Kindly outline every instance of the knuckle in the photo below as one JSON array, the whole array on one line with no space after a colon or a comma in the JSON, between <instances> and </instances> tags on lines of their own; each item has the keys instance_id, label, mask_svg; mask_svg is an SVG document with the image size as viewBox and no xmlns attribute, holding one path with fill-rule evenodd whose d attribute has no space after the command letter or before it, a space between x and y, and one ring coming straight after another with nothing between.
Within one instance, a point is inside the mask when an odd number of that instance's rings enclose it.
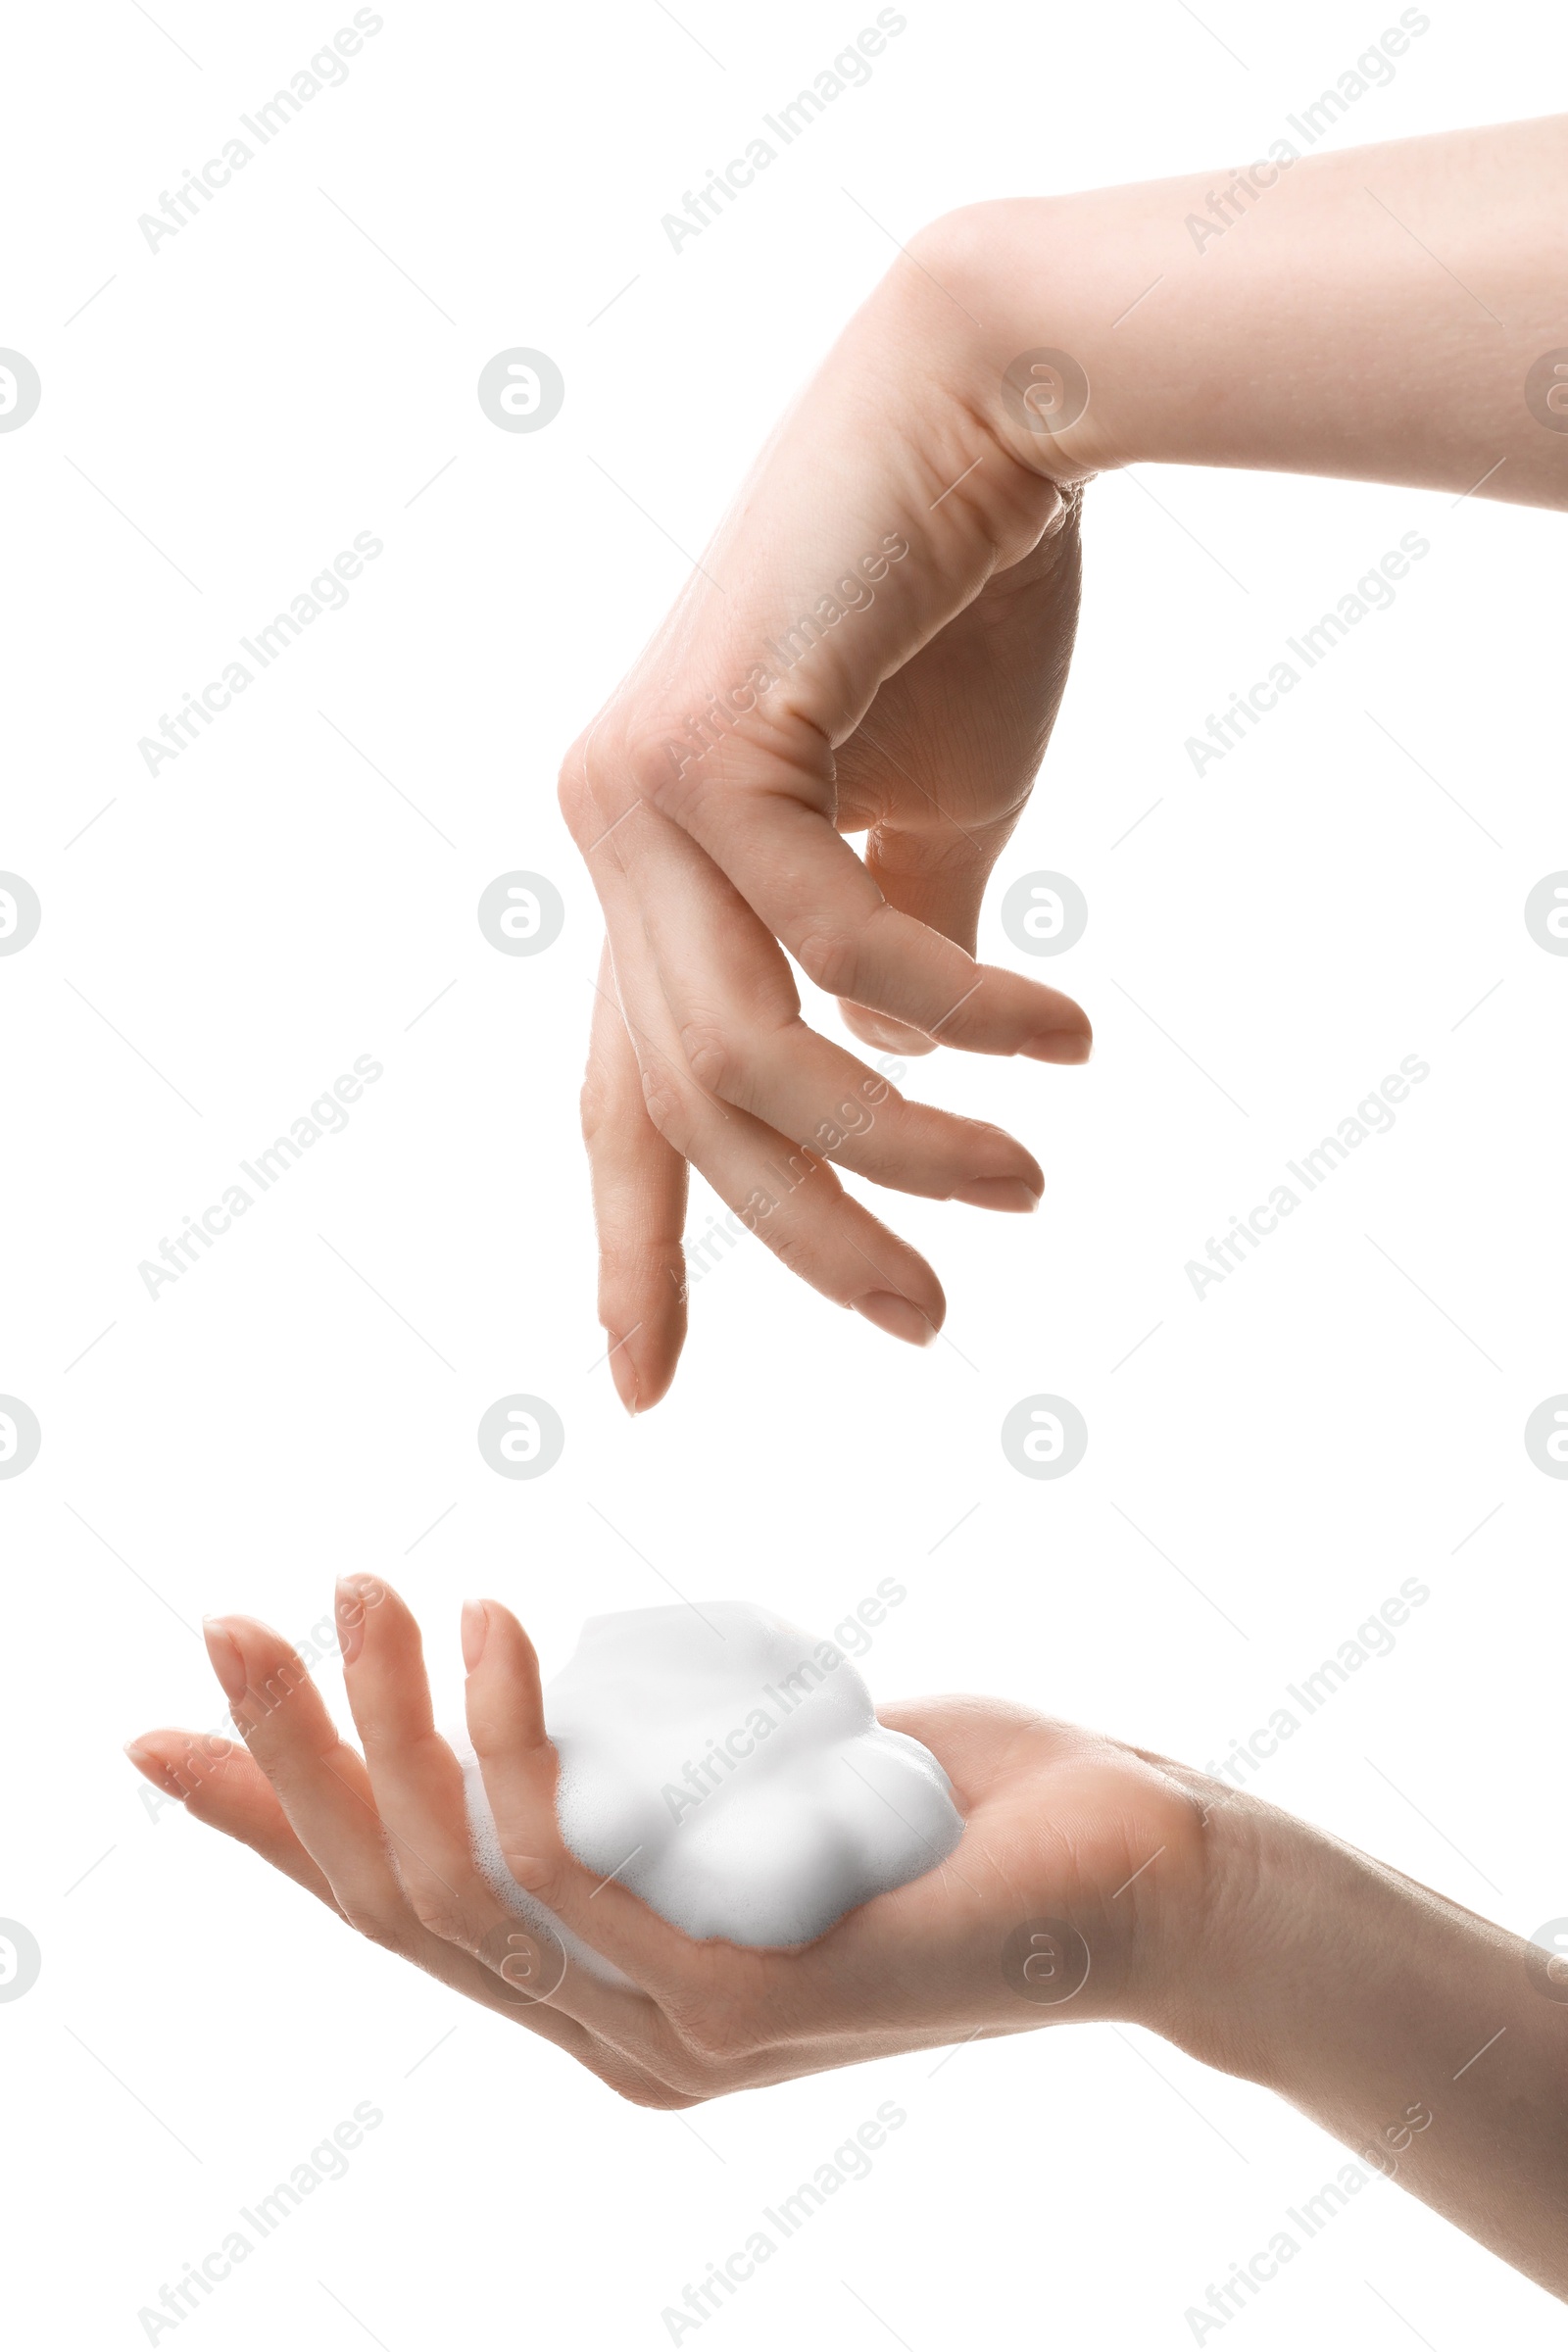
<instances>
[{"instance_id":1,"label":"knuckle","mask_svg":"<svg viewBox=\"0 0 1568 2352\"><path fill-rule=\"evenodd\" d=\"M397 1704L384 1690L360 1691L356 1694L355 1721L361 1747L368 1761L373 1758L373 1770L383 1769L399 1756L405 1744L403 1717Z\"/></svg>"},{"instance_id":2,"label":"knuckle","mask_svg":"<svg viewBox=\"0 0 1568 2352\"><path fill-rule=\"evenodd\" d=\"M596 1060L590 1063L582 1084L579 1099L580 1127L585 1146L591 1151L614 1120L617 1104L615 1088L602 1065Z\"/></svg>"},{"instance_id":3,"label":"knuckle","mask_svg":"<svg viewBox=\"0 0 1568 2352\"><path fill-rule=\"evenodd\" d=\"M742 2068L760 2045L753 2027L732 2005L710 2000L672 2016L670 2022L684 2052L696 2062L697 2078L710 2089L717 2085L710 2079Z\"/></svg>"},{"instance_id":4,"label":"knuckle","mask_svg":"<svg viewBox=\"0 0 1568 2352\"><path fill-rule=\"evenodd\" d=\"M815 1265L812 1247L797 1225L789 1225L774 1231L763 1230L763 1237L772 1252L786 1270L804 1280L810 1281Z\"/></svg>"},{"instance_id":5,"label":"knuckle","mask_svg":"<svg viewBox=\"0 0 1568 2352\"><path fill-rule=\"evenodd\" d=\"M663 2112L679 2111L702 2103L703 2094L689 2092L671 2085L629 2074L612 2074L607 2071L601 2074L601 2079L624 2102L643 2109Z\"/></svg>"},{"instance_id":6,"label":"knuckle","mask_svg":"<svg viewBox=\"0 0 1568 2352\"><path fill-rule=\"evenodd\" d=\"M685 1024L679 1036L693 1077L706 1092L722 1097L730 1094L737 1080L739 1057L732 1042L714 1021L699 1020Z\"/></svg>"},{"instance_id":7,"label":"knuckle","mask_svg":"<svg viewBox=\"0 0 1568 2352\"><path fill-rule=\"evenodd\" d=\"M640 1242L628 1239L601 1238L598 1267L603 1295L624 1291L640 1294L651 1284L661 1284L672 1277L678 1282L683 1253L679 1239Z\"/></svg>"},{"instance_id":8,"label":"knuckle","mask_svg":"<svg viewBox=\"0 0 1568 2352\"><path fill-rule=\"evenodd\" d=\"M673 1149L684 1153L694 1126L686 1090L661 1061L642 1073L643 1098L646 1114L657 1130Z\"/></svg>"},{"instance_id":9,"label":"knuckle","mask_svg":"<svg viewBox=\"0 0 1568 2352\"><path fill-rule=\"evenodd\" d=\"M358 1934L380 1948L402 1956L408 1956L408 1921L401 1913L389 1910L381 1903L355 1890L337 1892L338 1905L348 1925Z\"/></svg>"},{"instance_id":10,"label":"knuckle","mask_svg":"<svg viewBox=\"0 0 1568 2352\"><path fill-rule=\"evenodd\" d=\"M443 1941L467 1946L472 1940L470 1931L458 1904L443 1891L438 1891L421 1883L407 1890L412 1909L419 1924L428 1932Z\"/></svg>"},{"instance_id":11,"label":"knuckle","mask_svg":"<svg viewBox=\"0 0 1568 2352\"><path fill-rule=\"evenodd\" d=\"M804 935L793 951L796 960L815 987L833 997L854 997L858 963L858 948L854 937L840 927L815 929Z\"/></svg>"},{"instance_id":12,"label":"knuckle","mask_svg":"<svg viewBox=\"0 0 1568 2352\"><path fill-rule=\"evenodd\" d=\"M562 761L557 788L558 805L573 838L580 846L599 829L599 802L590 778L590 748L596 729L590 725L573 743Z\"/></svg>"},{"instance_id":13,"label":"knuckle","mask_svg":"<svg viewBox=\"0 0 1568 2352\"><path fill-rule=\"evenodd\" d=\"M697 755L694 746L680 737L673 723L656 710L647 710L628 720L623 733L621 760L631 793L664 813L673 814L683 798L683 782Z\"/></svg>"},{"instance_id":14,"label":"knuckle","mask_svg":"<svg viewBox=\"0 0 1568 2352\"><path fill-rule=\"evenodd\" d=\"M559 771L557 797L562 813L580 851L586 855L641 800L661 807L683 771L688 749L676 740L673 727L663 725L653 713L641 714L615 707L601 715L569 749Z\"/></svg>"}]
</instances>

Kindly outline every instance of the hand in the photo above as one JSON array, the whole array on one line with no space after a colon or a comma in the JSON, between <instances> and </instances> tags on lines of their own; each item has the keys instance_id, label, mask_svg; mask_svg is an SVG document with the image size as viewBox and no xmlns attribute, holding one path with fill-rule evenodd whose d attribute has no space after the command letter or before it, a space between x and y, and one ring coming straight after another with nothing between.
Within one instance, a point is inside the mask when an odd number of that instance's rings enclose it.
<instances>
[{"instance_id":1,"label":"hand","mask_svg":"<svg viewBox=\"0 0 1568 2352\"><path fill-rule=\"evenodd\" d=\"M1250 167L1217 198L1213 176L968 207L918 234L775 431L671 615L564 764L561 798L604 903L609 934L584 1106L601 1242L600 1309L622 1400L643 1410L667 1389L684 1335L680 1242L687 1162L808 1283L904 1338L928 1340L945 1311L934 1271L840 1189L835 1165L896 1190L1021 1208L1043 1184L1031 1154L997 1130L902 1102L864 1063L805 1027L787 957L840 1001L855 1035L905 1056L939 1043L1062 1062L1088 1053L1088 1021L1054 991L970 960L981 892L1045 752L1064 677L1077 603L1077 486L1098 470L1140 463L1260 467L1398 483L1559 508L1568 507L1568 470L1535 372L1564 341L1561 291L1568 261L1568 136L1551 119ZM1036 400L1019 371L1045 351L1068 355L1076 390ZM1434 336L1444 352L1441 397L1432 395ZM838 836L865 827L863 861Z\"/></svg>"},{"instance_id":2,"label":"hand","mask_svg":"<svg viewBox=\"0 0 1568 2352\"><path fill-rule=\"evenodd\" d=\"M298 1657L274 1633L245 1617L208 1621L208 1648L249 1750L174 1730L147 1734L127 1751L146 1777L305 1886L364 1935L561 2047L633 2103L663 2109L876 2057L1072 2021L1120 2019L1152 2028L1206 2062L1273 2088L1344 2140L1363 2170L1394 2179L1555 2292L1568 2295L1562 2214L1568 2195L1568 2036L1547 1955L1268 1805L1181 1765L991 1699L945 1697L882 1710L883 1722L926 1742L946 1768L966 1826L955 1853L925 1877L861 1905L808 1946L777 1951L688 1939L612 1878L598 1883L563 1846L556 1822L556 1754L545 1733L536 1658L517 1620L495 1601L464 1605L467 1722L502 1848L513 1877L624 1980L607 1982L501 1902L474 1861L459 1759L434 1730L417 1630L405 1604L370 1577L338 1587L347 1689L365 1754L341 1742Z\"/></svg>"},{"instance_id":3,"label":"hand","mask_svg":"<svg viewBox=\"0 0 1568 2352\"><path fill-rule=\"evenodd\" d=\"M1010 448L988 407L1016 347L941 285L916 250L867 304L769 442L667 621L563 765L561 802L602 900L608 930L582 1107L600 1239L600 1308L618 1393L632 1413L656 1403L669 1385L685 1335L682 1235L688 1162L798 1276L897 1337L924 1346L943 1322L946 1301L933 1268L841 1187L835 1166L895 1190L1011 1212L1035 1208L1045 1181L1034 1155L998 1128L906 1101L877 1068L805 1025L790 959L834 996L858 1039L904 1057L943 1045L1061 1063L1088 1057L1089 1022L1054 989L973 959L981 896L1043 759L1066 677L1079 589L1078 499ZM840 837L865 832L863 859Z\"/></svg>"},{"instance_id":4,"label":"hand","mask_svg":"<svg viewBox=\"0 0 1568 2352\"><path fill-rule=\"evenodd\" d=\"M248 1748L172 1730L145 1734L127 1752L149 1779L316 1894L361 1933L564 2049L634 2103L667 2108L888 2053L1019 2032L1059 2020L1155 2015L1175 1923L1193 1913L1201 1874L1201 1805L1154 1763L1114 1742L991 1699L944 1697L883 1710L882 1721L927 1743L948 1771L966 1828L955 1854L925 1877L860 1906L809 1946L784 1951L689 1940L614 1881L601 1885L564 1849L556 1824L556 1754L545 1733L537 1659L518 1621L496 1601L465 1604L467 1723L509 1868L563 1923L632 1981L628 1989L568 1963L553 1936L525 1934L475 1867L457 1755L434 1730L418 1631L403 1600L370 1578L338 1587L347 1688L365 1754L343 1744L296 1653L268 1628L241 1616L207 1621L208 1649ZM1030 1946L1027 1930L1050 1919L1069 1936ZM1088 1980L1073 1989L1086 1948Z\"/></svg>"}]
</instances>

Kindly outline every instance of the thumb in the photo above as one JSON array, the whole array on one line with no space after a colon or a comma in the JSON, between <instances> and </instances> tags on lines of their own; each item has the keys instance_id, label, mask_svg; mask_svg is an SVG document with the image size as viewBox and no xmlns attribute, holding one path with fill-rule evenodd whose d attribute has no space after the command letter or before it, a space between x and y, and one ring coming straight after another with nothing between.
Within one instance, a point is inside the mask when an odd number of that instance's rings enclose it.
<instances>
[{"instance_id":1,"label":"thumb","mask_svg":"<svg viewBox=\"0 0 1568 2352\"><path fill-rule=\"evenodd\" d=\"M1013 817L966 831L956 820L922 828L883 825L868 834L864 857L865 867L890 905L973 955L976 949L979 913L990 872L1017 819ZM940 1028L927 1035L869 1008L844 1002L840 1009L850 1031L870 1045L908 1055L928 1054L942 1040ZM1064 1046L1077 1034L1063 1029Z\"/></svg>"},{"instance_id":2,"label":"thumb","mask_svg":"<svg viewBox=\"0 0 1568 2352\"><path fill-rule=\"evenodd\" d=\"M860 724L840 748L835 760L840 825L866 830L865 868L889 905L974 956L981 904L990 874L1017 823L1048 747L1067 674L1076 622L1080 576L1078 502L1073 499L1024 561L1000 573L899 672L884 681ZM928 1052L935 1036L849 1003L842 1008L850 1029L868 1042L913 1054ZM1088 1051L1088 1025L1066 998L1057 998L1064 1016L1060 1060L1083 1059Z\"/></svg>"}]
</instances>

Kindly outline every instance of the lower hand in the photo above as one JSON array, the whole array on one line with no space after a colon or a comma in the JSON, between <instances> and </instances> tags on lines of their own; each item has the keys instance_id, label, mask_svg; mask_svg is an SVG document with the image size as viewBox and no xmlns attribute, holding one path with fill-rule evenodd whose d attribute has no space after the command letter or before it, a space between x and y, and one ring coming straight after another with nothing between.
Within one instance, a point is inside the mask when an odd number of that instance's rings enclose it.
<instances>
[{"instance_id":1,"label":"lower hand","mask_svg":"<svg viewBox=\"0 0 1568 2352\"><path fill-rule=\"evenodd\" d=\"M526 1934L475 1866L458 1755L435 1731L418 1629L400 1597L368 1577L338 1587L346 1684L364 1753L344 1743L290 1645L252 1618L208 1620L208 1646L246 1747L171 1729L145 1734L128 1752L148 1778L314 1893L360 1933L566 2050L624 2098L666 2108L894 2052L1016 2033L1060 2019L1153 2016L1175 1921L1190 1914L1201 1873L1201 1805L1157 1764L1115 1742L991 1698L942 1697L880 1710L884 1723L925 1742L948 1772L966 1828L955 1854L925 1877L864 1903L808 1947L777 1951L688 1939L613 1880L600 1886L563 1844L555 1817L556 1755L545 1730L537 1657L517 1619L495 1601L465 1605L467 1724L508 1866L520 1885L631 1983L624 1987L570 1963L549 1933Z\"/></svg>"}]
</instances>

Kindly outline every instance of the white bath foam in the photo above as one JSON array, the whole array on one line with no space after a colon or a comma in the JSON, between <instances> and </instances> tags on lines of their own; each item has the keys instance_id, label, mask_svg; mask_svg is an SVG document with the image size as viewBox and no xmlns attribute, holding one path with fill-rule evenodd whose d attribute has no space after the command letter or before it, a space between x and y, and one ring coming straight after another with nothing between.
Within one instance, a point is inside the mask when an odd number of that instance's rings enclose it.
<instances>
[{"instance_id":1,"label":"white bath foam","mask_svg":"<svg viewBox=\"0 0 1568 2352\"><path fill-rule=\"evenodd\" d=\"M600 1880L612 1876L687 1936L765 1947L809 1942L858 1904L926 1873L956 1848L964 1827L944 1770L922 1743L878 1724L865 1683L843 1652L751 1603L717 1602L633 1611L588 1620L573 1657L545 1691L545 1720L561 1761L557 1813L566 1846ZM572 1958L602 1974L614 1975L514 1882L506 1869L472 1755L465 1766L476 1855L488 1881L521 1919L554 1928Z\"/></svg>"}]
</instances>

